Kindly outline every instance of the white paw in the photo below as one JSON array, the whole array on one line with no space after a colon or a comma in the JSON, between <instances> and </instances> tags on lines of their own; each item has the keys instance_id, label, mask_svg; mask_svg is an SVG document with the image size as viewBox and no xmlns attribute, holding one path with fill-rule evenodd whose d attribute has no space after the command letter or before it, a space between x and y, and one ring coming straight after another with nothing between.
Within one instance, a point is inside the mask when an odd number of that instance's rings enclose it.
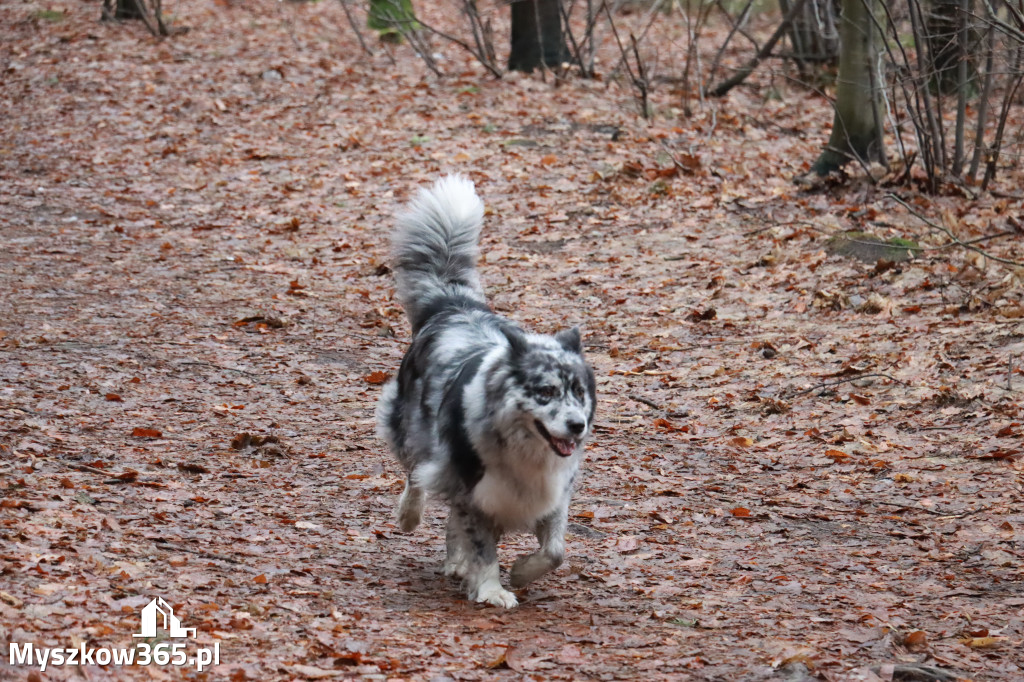
<instances>
[{"instance_id":1,"label":"white paw","mask_svg":"<svg viewBox=\"0 0 1024 682\"><path fill-rule=\"evenodd\" d=\"M518 602L514 594L498 586L484 586L477 594L475 601L479 603L488 603L492 605L509 609L516 607Z\"/></svg>"}]
</instances>

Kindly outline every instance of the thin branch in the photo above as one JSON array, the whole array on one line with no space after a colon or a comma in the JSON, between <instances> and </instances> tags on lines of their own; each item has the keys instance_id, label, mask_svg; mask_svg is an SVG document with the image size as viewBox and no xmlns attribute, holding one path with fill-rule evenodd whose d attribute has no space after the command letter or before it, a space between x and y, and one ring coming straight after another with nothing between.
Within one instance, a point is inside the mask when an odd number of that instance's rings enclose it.
<instances>
[{"instance_id":1,"label":"thin branch","mask_svg":"<svg viewBox=\"0 0 1024 682\"><path fill-rule=\"evenodd\" d=\"M968 173L968 177L973 184L976 180L985 147L985 128L988 116L988 106L992 91L993 78L995 29L990 24L986 32L986 59L984 83L979 99L977 114L974 149Z\"/></svg>"},{"instance_id":2,"label":"thin branch","mask_svg":"<svg viewBox=\"0 0 1024 682\"><path fill-rule=\"evenodd\" d=\"M755 71L759 64L770 55L775 46L785 33L805 4L808 0L797 0L783 18L776 30L757 54L742 67L738 71L735 75L711 89L708 94L715 97L723 96L736 86L740 84Z\"/></svg>"},{"instance_id":3,"label":"thin branch","mask_svg":"<svg viewBox=\"0 0 1024 682\"><path fill-rule=\"evenodd\" d=\"M347 19L352 30L356 35L360 45L363 50L367 55L372 56L373 52L369 49L355 20L348 5L348 0L338 0L342 6Z\"/></svg>"},{"instance_id":4,"label":"thin branch","mask_svg":"<svg viewBox=\"0 0 1024 682\"><path fill-rule=\"evenodd\" d=\"M707 81L713 81L717 73L723 56L734 35L738 32L753 43L755 50L760 51L760 47L742 28L746 22L753 4L754 0L747 0L746 4L741 11L739 16L734 23L731 16L722 6L721 0L716 0L716 6L720 9L732 26L730 31L716 53L709 71Z\"/></svg>"},{"instance_id":5,"label":"thin branch","mask_svg":"<svg viewBox=\"0 0 1024 682\"><path fill-rule=\"evenodd\" d=\"M165 37L171 35L163 19L162 10L162 4L161 0L154 0L153 5L153 9L156 23L160 35Z\"/></svg>"},{"instance_id":6,"label":"thin branch","mask_svg":"<svg viewBox=\"0 0 1024 682\"><path fill-rule=\"evenodd\" d=\"M657 17L657 12L659 12L664 0L654 0L649 10L648 15L645 19L645 25L640 35L640 40L643 40ZM626 58L624 53L620 58L620 60L609 73L609 77L613 77L617 75ZM631 39L633 35L631 32Z\"/></svg>"},{"instance_id":7,"label":"thin branch","mask_svg":"<svg viewBox=\"0 0 1024 682\"><path fill-rule=\"evenodd\" d=\"M159 36L161 35L159 27L155 24L153 20L149 15L149 9L146 5L145 0L132 0L138 15L143 21L147 28L153 36Z\"/></svg>"},{"instance_id":8,"label":"thin branch","mask_svg":"<svg viewBox=\"0 0 1024 682\"><path fill-rule=\"evenodd\" d=\"M1002 263L1019 267L1024 267L1024 263L999 257L992 255L968 242L965 242L956 237L952 232L943 226L936 223L917 211L895 194L891 193L886 195L901 205L909 212L923 222L929 227L939 231L946 235L954 244L975 252L991 260Z\"/></svg>"},{"instance_id":9,"label":"thin branch","mask_svg":"<svg viewBox=\"0 0 1024 682\"><path fill-rule=\"evenodd\" d=\"M503 74L482 55L465 42L455 37L441 31L427 24L421 19L417 17L416 21L424 28L438 36L463 48L476 58L489 72L497 78L501 79Z\"/></svg>"},{"instance_id":10,"label":"thin branch","mask_svg":"<svg viewBox=\"0 0 1024 682\"><path fill-rule=\"evenodd\" d=\"M638 68L641 72L640 76L634 75L633 70L630 65L627 52L621 41L610 10L606 3L603 6L608 19L614 37L619 48L622 59L632 84L640 91L642 109L641 114L645 120L649 118L649 113L647 109L647 83L641 80L643 67L639 60L639 55L637 55L638 64ZM636 49L635 38L634 39L634 50Z\"/></svg>"},{"instance_id":11,"label":"thin branch","mask_svg":"<svg viewBox=\"0 0 1024 682\"><path fill-rule=\"evenodd\" d=\"M643 404L654 409L664 411L664 407L658 404L653 401L638 395L631 394L626 397L632 400Z\"/></svg>"},{"instance_id":12,"label":"thin branch","mask_svg":"<svg viewBox=\"0 0 1024 682\"><path fill-rule=\"evenodd\" d=\"M829 382L824 382L811 387L811 388L792 394L792 397L801 396L819 389L843 384L861 379L875 377L881 377L889 379L894 382L902 385L906 385L906 383L886 373L866 373Z\"/></svg>"},{"instance_id":13,"label":"thin branch","mask_svg":"<svg viewBox=\"0 0 1024 682\"><path fill-rule=\"evenodd\" d=\"M255 379L260 379L262 375L253 373L245 370L229 367L225 367L210 363L197 361L187 361L179 363L180 366L201 366L223 371L231 371L246 375Z\"/></svg>"}]
</instances>

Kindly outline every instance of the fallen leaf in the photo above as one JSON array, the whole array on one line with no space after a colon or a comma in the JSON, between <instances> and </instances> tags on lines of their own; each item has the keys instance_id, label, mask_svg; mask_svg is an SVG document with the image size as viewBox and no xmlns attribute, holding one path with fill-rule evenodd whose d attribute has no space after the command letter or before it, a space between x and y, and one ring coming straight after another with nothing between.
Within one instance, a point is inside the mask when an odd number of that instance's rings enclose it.
<instances>
[{"instance_id":1,"label":"fallen leaf","mask_svg":"<svg viewBox=\"0 0 1024 682\"><path fill-rule=\"evenodd\" d=\"M633 551L639 548L640 544L640 538L633 536L626 536L618 539L616 546L616 550L621 553L625 553Z\"/></svg>"},{"instance_id":2,"label":"fallen leaf","mask_svg":"<svg viewBox=\"0 0 1024 682\"><path fill-rule=\"evenodd\" d=\"M919 630L908 633L903 640L904 646L913 651L921 650L927 647L928 642L926 632Z\"/></svg>"},{"instance_id":3,"label":"fallen leaf","mask_svg":"<svg viewBox=\"0 0 1024 682\"><path fill-rule=\"evenodd\" d=\"M500 653L497 657L485 665L489 669L507 669L508 667L506 655L508 651L508 646L500 652Z\"/></svg>"},{"instance_id":4,"label":"fallen leaf","mask_svg":"<svg viewBox=\"0 0 1024 682\"><path fill-rule=\"evenodd\" d=\"M1008 641L1008 637L994 636L986 636L984 637L970 637L959 640L959 642L971 648L978 649L989 649L996 648Z\"/></svg>"}]
</instances>

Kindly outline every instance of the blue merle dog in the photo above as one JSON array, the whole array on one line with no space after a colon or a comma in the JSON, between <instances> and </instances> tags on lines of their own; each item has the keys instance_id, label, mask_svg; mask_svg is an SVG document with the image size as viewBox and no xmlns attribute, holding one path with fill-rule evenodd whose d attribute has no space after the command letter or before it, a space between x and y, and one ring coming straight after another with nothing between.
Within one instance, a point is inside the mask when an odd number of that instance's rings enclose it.
<instances>
[{"instance_id":1,"label":"blue merle dog","mask_svg":"<svg viewBox=\"0 0 1024 682\"><path fill-rule=\"evenodd\" d=\"M433 495L448 503L446 575L461 577L470 599L512 609L518 603L515 595L501 586L496 543L505 531L532 531L541 543L537 552L518 557L509 574L512 588L522 587L559 566L563 559L568 507L585 440L592 429L595 407L595 375L584 359L579 329L573 327L550 336L529 333L491 311L486 302L476 269L484 207L469 179L448 175L421 192L399 219L393 239L393 268L397 282L397 295L412 325L413 340L396 377L385 386L377 411L378 430L408 474L397 512L400 529L409 533L420 523L426 495Z\"/></svg>"}]
</instances>

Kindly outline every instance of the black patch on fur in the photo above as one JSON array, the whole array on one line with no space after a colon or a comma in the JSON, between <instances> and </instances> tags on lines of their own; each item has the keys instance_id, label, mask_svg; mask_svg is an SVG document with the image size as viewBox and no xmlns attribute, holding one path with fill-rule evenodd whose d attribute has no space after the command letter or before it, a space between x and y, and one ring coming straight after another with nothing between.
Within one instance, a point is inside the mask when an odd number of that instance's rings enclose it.
<instances>
[{"instance_id":1,"label":"black patch on fur","mask_svg":"<svg viewBox=\"0 0 1024 682\"><path fill-rule=\"evenodd\" d=\"M480 481L484 473L484 466L479 455L470 441L466 430L463 400L464 388L474 379L485 354L481 352L470 357L463 365L459 372L445 389L442 400L440 437L449 446L452 462L458 475L469 491Z\"/></svg>"},{"instance_id":2,"label":"black patch on fur","mask_svg":"<svg viewBox=\"0 0 1024 682\"><path fill-rule=\"evenodd\" d=\"M399 447L404 447L405 434L400 397L392 403L390 414L387 416L388 426L395 444Z\"/></svg>"},{"instance_id":3,"label":"black patch on fur","mask_svg":"<svg viewBox=\"0 0 1024 682\"><path fill-rule=\"evenodd\" d=\"M513 374L514 380L539 402L546 403L550 400L539 399L541 390L550 385L553 374L557 377L561 396L571 395L574 382L579 382L590 396L592 402L590 419L592 417L596 390L595 381L592 369L582 361L568 363L561 361L549 352L540 351L531 353L514 367Z\"/></svg>"},{"instance_id":4,"label":"black patch on fur","mask_svg":"<svg viewBox=\"0 0 1024 682\"><path fill-rule=\"evenodd\" d=\"M579 327L572 327L571 329L559 331L554 336L555 340L566 350L572 352L582 355L582 341Z\"/></svg>"},{"instance_id":5,"label":"black patch on fur","mask_svg":"<svg viewBox=\"0 0 1024 682\"><path fill-rule=\"evenodd\" d=\"M505 337L509 344L511 351L511 358L515 360L525 355L529 347L528 341L523 331L516 326L504 320L499 320L499 329Z\"/></svg>"},{"instance_id":6,"label":"black patch on fur","mask_svg":"<svg viewBox=\"0 0 1024 682\"><path fill-rule=\"evenodd\" d=\"M485 312L492 312L487 304L469 296L454 294L450 294L437 297L427 302L421 309L417 320L418 324L414 326L413 332L414 336L437 316L443 315L446 317L453 314L475 310Z\"/></svg>"}]
</instances>

